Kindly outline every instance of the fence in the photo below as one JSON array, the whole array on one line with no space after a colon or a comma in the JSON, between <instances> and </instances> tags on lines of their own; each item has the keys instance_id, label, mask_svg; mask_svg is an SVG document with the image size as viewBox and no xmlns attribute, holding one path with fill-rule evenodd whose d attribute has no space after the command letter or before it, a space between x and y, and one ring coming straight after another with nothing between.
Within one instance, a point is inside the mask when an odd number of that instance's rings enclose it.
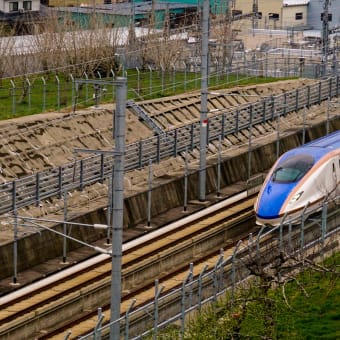
<instances>
[{"instance_id":1,"label":"fence","mask_svg":"<svg viewBox=\"0 0 340 340\"><path fill-rule=\"evenodd\" d=\"M319 215L309 219L302 214L299 224L294 226L290 223L283 224L271 229L261 228L256 238L250 233L248 242L239 241L231 256L224 259L222 250L214 268L207 270L205 266L197 277L193 277L193 265L191 265L187 276L177 288L168 293L161 295L162 290L157 279L155 283L155 295L153 301L133 310L134 300L124 317L112 322L120 322L124 340L141 339L145 337L156 339L159 331L174 322L179 322L180 326L179 331L180 339L184 339L186 316L194 311L200 311L203 305L212 302L216 302L219 297L224 297L228 291L230 295L230 308L233 308L235 289L239 283L248 278L251 273L244 263L251 265L252 261L262 266L273 261L278 258L289 258L297 254L308 256L310 260L312 255L323 258L325 251L337 250L339 246L338 236L339 232L338 219L339 209L331 211L329 205L335 202L325 202ZM102 326L104 316L99 312L98 323L94 331L78 339L99 339L108 334L110 324Z\"/></svg>"},{"instance_id":2,"label":"fence","mask_svg":"<svg viewBox=\"0 0 340 340\"><path fill-rule=\"evenodd\" d=\"M0 214L13 211L19 208L31 205L38 205L44 199L55 196L62 196L63 191L76 189L83 190L84 186L104 180L112 175L112 156L103 154L86 158L55 168L17 179L0 185ZM284 93L279 95L266 97L259 101L226 111L211 117L208 122L207 137L207 143L223 138L228 135L264 122L311 105L316 104L335 96L339 96L339 76L320 81L316 84ZM147 165L150 161L159 163L163 159L177 156L186 150L193 150L200 145L200 122L198 121L170 131L127 145L125 157L125 171L139 169Z\"/></svg>"},{"instance_id":3,"label":"fence","mask_svg":"<svg viewBox=\"0 0 340 340\"><path fill-rule=\"evenodd\" d=\"M97 105L104 101L112 101L115 95L113 86L95 87L88 84L77 88L73 74L63 75L41 74L41 76L13 78L8 82L2 81L0 88L0 110L2 117L7 119L18 115L44 112L50 110L60 110L64 108L75 108L76 105L83 106ZM235 52L231 65L225 65L220 56L212 54L210 59L209 78L209 86L229 84L231 82L238 82L249 77L273 77L278 78L303 76L313 78L336 74L338 64L337 59L322 65L320 52L316 51L293 49L274 49L267 52ZM149 66L145 70L141 70L137 67L123 72L129 77L128 99L142 98L144 99L151 98L157 93L168 95L184 91L200 88L200 57L194 57L187 60L179 60L167 70L161 66L159 69ZM114 82L115 73L111 69L112 83ZM97 71L97 79L101 79L102 75ZM85 72L82 77L89 79ZM109 77L104 80L110 81Z\"/></svg>"}]
</instances>

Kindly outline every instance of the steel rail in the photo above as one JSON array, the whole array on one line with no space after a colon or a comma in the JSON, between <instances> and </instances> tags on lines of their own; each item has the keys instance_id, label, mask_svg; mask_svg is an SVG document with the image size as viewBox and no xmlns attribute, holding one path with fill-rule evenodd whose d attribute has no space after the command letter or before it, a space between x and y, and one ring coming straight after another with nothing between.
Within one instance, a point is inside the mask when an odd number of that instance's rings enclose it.
<instances>
[{"instance_id":1,"label":"steel rail","mask_svg":"<svg viewBox=\"0 0 340 340\"><path fill-rule=\"evenodd\" d=\"M234 203L226 209L221 202L218 210L207 209L206 214L202 213L185 225L177 224L175 229L170 228L159 231L149 238L144 239L143 243L134 242L134 246L123 252L123 292L133 292L144 283L153 284L154 279L159 276L161 272L169 272L182 264L199 257L203 253L213 250L218 251L227 239L231 240L240 234L236 231L231 232L231 228L226 227L227 221L238 221L253 215L254 195L245 198L240 202ZM60 320L63 316L70 318L68 308L73 310L72 314L80 314L83 309L97 308L97 301L108 298L110 290L110 257L102 254L98 263L91 261L88 266L83 265L79 271L68 272L67 276L58 277L55 281L50 279L46 285L38 283L32 291L27 286L25 294L19 295L14 293L13 298L0 298L0 336L10 335L18 338L29 337L39 329L45 329L52 328L56 321L51 315L58 313ZM32 332L28 337L28 332Z\"/></svg>"}]
</instances>

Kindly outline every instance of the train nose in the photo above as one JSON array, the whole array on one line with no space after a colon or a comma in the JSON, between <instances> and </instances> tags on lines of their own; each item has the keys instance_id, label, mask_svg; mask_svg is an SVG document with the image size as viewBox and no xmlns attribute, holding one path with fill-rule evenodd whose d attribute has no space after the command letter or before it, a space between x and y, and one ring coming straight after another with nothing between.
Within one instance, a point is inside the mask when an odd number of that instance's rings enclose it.
<instances>
[{"instance_id":1,"label":"train nose","mask_svg":"<svg viewBox=\"0 0 340 340\"><path fill-rule=\"evenodd\" d=\"M268 184L264 191L263 191L259 201L258 207L257 214L260 218L269 219L278 218L280 211L280 210L285 199L285 195L282 195L282 192L278 192L275 190L273 190L273 186L270 184Z\"/></svg>"},{"instance_id":2,"label":"train nose","mask_svg":"<svg viewBox=\"0 0 340 340\"><path fill-rule=\"evenodd\" d=\"M262 200L260 204L260 208L258 209L257 214L260 218L265 218L270 219L277 218L279 215L279 211L280 211L273 201L273 200L268 201L264 203L263 200Z\"/></svg>"}]
</instances>

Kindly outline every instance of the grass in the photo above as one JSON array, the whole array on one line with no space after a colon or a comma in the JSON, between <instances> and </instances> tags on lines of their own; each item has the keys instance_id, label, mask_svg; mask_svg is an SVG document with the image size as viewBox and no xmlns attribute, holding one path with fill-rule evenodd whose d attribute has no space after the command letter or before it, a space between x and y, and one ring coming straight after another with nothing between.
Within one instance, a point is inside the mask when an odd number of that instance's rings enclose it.
<instances>
[{"instance_id":1,"label":"grass","mask_svg":"<svg viewBox=\"0 0 340 340\"><path fill-rule=\"evenodd\" d=\"M75 103L77 109L92 106L96 104L95 96L95 91L92 84L83 84L79 86L77 91L71 77L60 75L47 74L27 78L4 79L0 81L0 120L47 112L63 110L70 111L75 109ZM147 71L143 72L133 69L126 72L128 89L127 98L135 101L158 98L179 94L201 89L200 74L191 72L166 72L162 73L157 71ZM209 89L215 90L233 87L236 85L246 85L273 82L279 80L275 78L255 77L249 77L242 75L224 76L211 76L209 79ZM98 93L98 101L101 103L108 103L115 100L115 90L114 86L104 85ZM104 80L112 80L112 78Z\"/></svg>"},{"instance_id":2,"label":"grass","mask_svg":"<svg viewBox=\"0 0 340 340\"><path fill-rule=\"evenodd\" d=\"M279 314L279 327L278 331L281 339L292 339L291 332L287 330L286 326L288 322L295 334L295 339L304 339L308 340L317 339L326 339L331 340L340 339L340 288L339 271L338 274L306 271L298 276L299 281L304 288L306 293L303 293L300 288L295 282L288 285L287 290L287 294L291 300L291 305L292 309L286 309L286 313ZM333 262L334 266L339 266L340 262L340 254L338 254L327 261Z\"/></svg>"},{"instance_id":3,"label":"grass","mask_svg":"<svg viewBox=\"0 0 340 340\"><path fill-rule=\"evenodd\" d=\"M340 263L340 254L338 253L327 260L327 267L333 271L316 272L308 269L298 275L297 280L289 282L285 287L286 301L283 297L281 289L271 290L268 296L274 303L275 311L270 315L274 321L274 328L271 335L265 325L265 318L269 316L266 312L268 305L258 294L259 290L253 287L238 297L238 302L247 297L247 314L242 316L242 307L236 305L232 314L228 305L228 299L219 302L206 308L188 323L186 328L184 339L191 340L204 340L249 339L253 340L268 339L293 340L333 340L340 339L340 285L338 268ZM160 335L157 339L180 339L179 329L172 326ZM240 319L235 318L235 311L239 311L241 315Z\"/></svg>"}]
</instances>

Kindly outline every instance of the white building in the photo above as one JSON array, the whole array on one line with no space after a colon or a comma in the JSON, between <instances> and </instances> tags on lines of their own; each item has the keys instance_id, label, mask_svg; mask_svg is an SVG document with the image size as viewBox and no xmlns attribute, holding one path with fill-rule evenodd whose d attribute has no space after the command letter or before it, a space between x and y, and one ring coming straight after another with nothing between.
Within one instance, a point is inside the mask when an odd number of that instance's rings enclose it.
<instances>
[{"instance_id":1,"label":"white building","mask_svg":"<svg viewBox=\"0 0 340 340\"><path fill-rule=\"evenodd\" d=\"M322 27L321 15L323 11L324 0L258 0L258 5L259 19L257 20L258 28L267 28L271 29L280 28L284 29L293 28L307 28L320 30ZM329 13L332 19L329 23L329 27L335 27L340 25L340 0L330 0ZM235 14L241 14L252 13L254 0L236 0L233 10Z\"/></svg>"},{"instance_id":2,"label":"white building","mask_svg":"<svg viewBox=\"0 0 340 340\"><path fill-rule=\"evenodd\" d=\"M308 16L307 21L309 25L310 25L312 29L321 30L322 26L321 13L323 13L324 9L323 10L324 1L316 0L310 0L310 2L308 8ZM329 24L330 28L340 26L340 0L333 0L331 1L330 2L329 8L328 10L330 15L331 21L330 19Z\"/></svg>"},{"instance_id":3,"label":"white building","mask_svg":"<svg viewBox=\"0 0 340 340\"><path fill-rule=\"evenodd\" d=\"M40 10L40 0L0 0L0 13L5 14L11 14L29 12L36 12Z\"/></svg>"}]
</instances>

